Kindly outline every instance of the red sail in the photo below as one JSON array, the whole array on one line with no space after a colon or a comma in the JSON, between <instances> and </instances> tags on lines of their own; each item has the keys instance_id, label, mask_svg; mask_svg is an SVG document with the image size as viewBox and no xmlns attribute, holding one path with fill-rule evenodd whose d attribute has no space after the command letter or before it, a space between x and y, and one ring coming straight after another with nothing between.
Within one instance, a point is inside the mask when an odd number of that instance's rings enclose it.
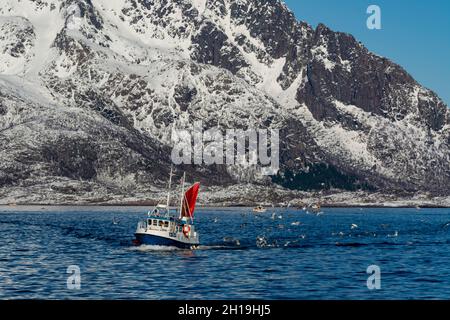
<instances>
[{"instance_id":1,"label":"red sail","mask_svg":"<svg viewBox=\"0 0 450 320\"><path fill-rule=\"evenodd\" d=\"M199 191L200 183L195 183L191 188L186 191L184 198L182 209L182 217L184 217L193 218L194 216L195 207Z\"/></svg>"}]
</instances>

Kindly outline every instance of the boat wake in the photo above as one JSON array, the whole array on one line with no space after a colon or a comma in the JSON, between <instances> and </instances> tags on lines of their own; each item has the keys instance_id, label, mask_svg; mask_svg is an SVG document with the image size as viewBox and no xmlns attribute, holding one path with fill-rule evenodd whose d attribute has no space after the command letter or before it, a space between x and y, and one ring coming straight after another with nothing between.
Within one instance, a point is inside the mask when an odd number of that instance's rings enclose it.
<instances>
[{"instance_id":1,"label":"boat wake","mask_svg":"<svg viewBox=\"0 0 450 320\"><path fill-rule=\"evenodd\" d=\"M243 249L242 247L226 245L200 245L198 248L198 250L230 250Z\"/></svg>"},{"instance_id":2,"label":"boat wake","mask_svg":"<svg viewBox=\"0 0 450 320\"><path fill-rule=\"evenodd\" d=\"M144 252L160 252L183 251L193 251L216 250L229 250L244 249L244 247L233 246L227 245L200 245L195 249L187 249L181 248L174 246L168 246L148 245L142 245L130 247L127 249L131 251Z\"/></svg>"},{"instance_id":3,"label":"boat wake","mask_svg":"<svg viewBox=\"0 0 450 320\"><path fill-rule=\"evenodd\" d=\"M129 247L128 249L131 251L145 252L149 252L158 251L158 252L165 251L176 251L183 250L183 249L173 246L168 246L148 245L138 245L140 246Z\"/></svg>"}]
</instances>

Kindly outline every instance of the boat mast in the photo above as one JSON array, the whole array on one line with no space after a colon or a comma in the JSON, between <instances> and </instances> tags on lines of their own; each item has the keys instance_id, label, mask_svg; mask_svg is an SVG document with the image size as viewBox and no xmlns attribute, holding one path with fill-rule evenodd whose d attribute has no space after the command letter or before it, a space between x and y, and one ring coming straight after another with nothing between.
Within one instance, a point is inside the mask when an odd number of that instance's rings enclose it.
<instances>
[{"instance_id":1,"label":"boat mast","mask_svg":"<svg viewBox=\"0 0 450 320\"><path fill-rule=\"evenodd\" d=\"M182 213L184 197L185 197L184 192L184 187L186 175L185 171L182 178L181 198L180 205L180 214L179 218L181 219L182 217Z\"/></svg>"},{"instance_id":2,"label":"boat mast","mask_svg":"<svg viewBox=\"0 0 450 320\"><path fill-rule=\"evenodd\" d=\"M171 167L170 175L169 180L168 190L167 201L167 210L169 213L170 209L170 199L171 191L171 187L173 172L173 167Z\"/></svg>"}]
</instances>

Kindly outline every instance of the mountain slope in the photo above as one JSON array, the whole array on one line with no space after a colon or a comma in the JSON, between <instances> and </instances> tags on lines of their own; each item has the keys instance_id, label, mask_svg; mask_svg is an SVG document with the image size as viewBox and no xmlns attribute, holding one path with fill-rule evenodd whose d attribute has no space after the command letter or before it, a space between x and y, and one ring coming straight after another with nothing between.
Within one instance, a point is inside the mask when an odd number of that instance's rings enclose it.
<instances>
[{"instance_id":1,"label":"mountain slope","mask_svg":"<svg viewBox=\"0 0 450 320\"><path fill-rule=\"evenodd\" d=\"M370 52L350 35L334 32L321 24L315 29L298 21L282 2L275 0L260 1L256 0L95 0L31 0L21 1L7 0L0 10L0 120L1 152L0 183L3 197L26 197L28 190L38 190L39 195L26 201L76 200L80 198L98 201L144 193L155 193L167 175L171 146L170 128L188 128L194 121L201 120L205 128L273 128L281 130L281 169L279 175L270 180L255 174L255 168L229 167L185 167L192 179L200 179L210 187L246 183L268 185L274 183L287 188L305 190L341 189L348 190L428 192L446 195L450 193L450 118L447 106L431 91L421 86L401 67Z\"/></svg>"}]
</instances>

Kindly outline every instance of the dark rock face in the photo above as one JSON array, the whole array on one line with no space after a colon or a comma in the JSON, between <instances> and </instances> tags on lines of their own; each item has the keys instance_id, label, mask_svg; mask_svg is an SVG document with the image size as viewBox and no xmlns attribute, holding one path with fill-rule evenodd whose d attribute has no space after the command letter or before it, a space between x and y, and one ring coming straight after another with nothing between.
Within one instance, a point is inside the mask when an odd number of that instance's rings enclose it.
<instances>
[{"instance_id":1,"label":"dark rock face","mask_svg":"<svg viewBox=\"0 0 450 320\"><path fill-rule=\"evenodd\" d=\"M0 101L0 116L5 115L7 113L7 109L6 106L2 105Z\"/></svg>"},{"instance_id":2,"label":"dark rock face","mask_svg":"<svg viewBox=\"0 0 450 320\"><path fill-rule=\"evenodd\" d=\"M332 101L337 100L346 104L356 106L364 111L387 117L393 120L400 120L406 116L407 110L404 106L409 104L404 100L391 99L397 90L405 89L416 84L414 80L404 71L384 58L380 58L371 54L350 35L339 33L334 33L323 25L319 25L314 34L311 45L312 49L311 59L307 66L307 81L305 87L298 91L298 101L307 105L317 120L333 119L337 116ZM326 58L320 55L325 50L329 63L335 66L331 71L320 58ZM348 61L348 69L343 66L342 61ZM316 49L320 47L323 51Z\"/></svg>"},{"instance_id":3,"label":"dark rock face","mask_svg":"<svg viewBox=\"0 0 450 320\"><path fill-rule=\"evenodd\" d=\"M197 94L197 92L196 88L192 88L185 86L179 86L175 88L175 93L174 98L176 102L180 105L181 111L185 112L188 108Z\"/></svg>"},{"instance_id":4,"label":"dark rock face","mask_svg":"<svg viewBox=\"0 0 450 320\"><path fill-rule=\"evenodd\" d=\"M98 159L96 152L97 147L88 140L83 141L78 139L72 140L65 138L59 138L54 144L46 145L42 151L42 155L45 161L50 163L55 171L54 174L60 176L76 179L90 180L95 179L97 174L96 169L96 163Z\"/></svg>"},{"instance_id":5,"label":"dark rock face","mask_svg":"<svg viewBox=\"0 0 450 320\"><path fill-rule=\"evenodd\" d=\"M126 127L131 127L131 125L121 112L117 108L112 101L106 98L99 93L92 90L88 90L87 92L80 94L80 96L75 98L79 105L84 105L94 110L107 119L116 125L120 125Z\"/></svg>"},{"instance_id":6,"label":"dark rock face","mask_svg":"<svg viewBox=\"0 0 450 320\"><path fill-rule=\"evenodd\" d=\"M209 64L227 69L233 73L235 73L242 68L248 66L247 64L241 55L239 50L230 43L227 36L213 24L207 21L201 28L198 34L192 38L193 47L193 51L191 56L193 60L200 63Z\"/></svg>"},{"instance_id":7,"label":"dark rock face","mask_svg":"<svg viewBox=\"0 0 450 320\"><path fill-rule=\"evenodd\" d=\"M421 91L418 96L418 108L419 114L427 126L436 131L441 130L444 126L444 125L449 123L448 118L448 107L434 94L424 96Z\"/></svg>"},{"instance_id":8,"label":"dark rock face","mask_svg":"<svg viewBox=\"0 0 450 320\"><path fill-rule=\"evenodd\" d=\"M251 36L261 40L265 47L268 55L275 59L285 56L289 49L290 43L296 33L297 22L293 14L283 5L277 0L270 0L261 2L250 1L246 2L232 2L230 8L230 14L232 21L238 25L245 25L248 29ZM266 23L261 23L263 21Z\"/></svg>"}]
</instances>

